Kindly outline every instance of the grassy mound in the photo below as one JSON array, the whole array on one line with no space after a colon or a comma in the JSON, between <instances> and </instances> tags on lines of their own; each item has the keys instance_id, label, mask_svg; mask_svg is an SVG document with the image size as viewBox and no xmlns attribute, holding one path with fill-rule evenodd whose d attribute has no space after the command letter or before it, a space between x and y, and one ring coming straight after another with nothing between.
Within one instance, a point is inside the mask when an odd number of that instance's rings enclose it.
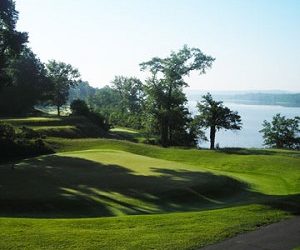
<instances>
[{"instance_id":1,"label":"grassy mound","mask_svg":"<svg viewBox=\"0 0 300 250\"><path fill-rule=\"evenodd\" d=\"M10 165L3 165L0 169L0 181L2 185L0 197L1 206L0 211L3 215L16 216L34 216L58 217L63 216L67 217L82 216L112 216L126 214L160 213L174 211L198 210L205 207L220 206L232 201L242 192L246 191L247 186L237 180L185 164L151 158L120 151L102 150L89 150L85 151L78 151L29 159L16 164L12 170Z\"/></svg>"},{"instance_id":2,"label":"grassy mound","mask_svg":"<svg viewBox=\"0 0 300 250\"><path fill-rule=\"evenodd\" d=\"M82 138L105 137L109 137L108 133L95 124L90 121L86 118L81 116L71 116L67 117L29 117L21 118L1 119L0 121L11 124L17 127L25 126L30 128L39 132L44 136L66 138Z\"/></svg>"}]
</instances>

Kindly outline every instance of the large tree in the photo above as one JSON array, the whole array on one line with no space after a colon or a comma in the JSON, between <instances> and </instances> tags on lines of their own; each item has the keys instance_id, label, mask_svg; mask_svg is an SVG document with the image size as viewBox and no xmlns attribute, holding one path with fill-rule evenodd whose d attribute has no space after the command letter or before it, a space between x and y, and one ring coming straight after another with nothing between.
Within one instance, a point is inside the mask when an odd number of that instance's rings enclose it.
<instances>
[{"instance_id":1,"label":"large tree","mask_svg":"<svg viewBox=\"0 0 300 250\"><path fill-rule=\"evenodd\" d=\"M132 77L116 76L112 83L112 87L118 95L119 102L118 105L119 112L122 124L119 125L127 126L139 129L141 128L142 117L141 115L143 111L144 105L144 91L142 82L138 78Z\"/></svg>"},{"instance_id":2,"label":"large tree","mask_svg":"<svg viewBox=\"0 0 300 250\"><path fill-rule=\"evenodd\" d=\"M210 129L210 149L214 149L215 145L215 141L216 131L221 129L232 130L240 130L242 125L241 118L236 111L231 111L229 108L224 106L222 101L215 101L212 97L210 93L206 94L206 95L202 96L203 100L197 103L197 106L199 114L194 118L197 120L201 127L208 128Z\"/></svg>"},{"instance_id":3,"label":"large tree","mask_svg":"<svg viewBox=\"0 0 300 250\"><path fill-rule=\"evenodd\" d=\"M163 146L167 146L177 141L177 136L179 130L181 135L182 137L182 131L188 131L187 125L190 123L189 113L185 105L187 102L186 96L183 92L183 88L188 86L184 79L191 71L198 71L200 75L205 73L206 69L210 68L215 59L202 53L200 49L196 48L190 48L185 45L182 49L177 52L172 52L167 58L160 58L156 57L151 59L152 60L140 64L142 71L148 70L151 75L146 82L146 88L147 100L146 105L148 112L148 119L150 119L160 136L160 141Z\"/></svg>"},{"instance_id":4,"label":"large tree","mask_svg":"<svg viewBox=\"0 0 300 250\"><path fill-rule=\"evenodd\" d=\"M35 105L47 99L48 98L47 94L51 90L51 86L46 76L46 71L44 65L29 48L24 48L19 57L18 58L10 59L9 64L9 70L8 74L13 84L4 87L0 93L0 113L3 114L10 115L27 113L27 112L32 110Z\"/></svg>"},{"instance_id":5,"label":"large tree","mask_svg":"<svg viewBox=\"0 0 300 250\"><path fill-rule=\"evenodd\" d=\"M57 109L57 113L59 117L60 115L60 108L67 103L70 88L76 86L78 83L80 76L79 71L71 66L72 65L61 62L58 62L54 60L50 60L46 66L47 70L47 75L53 86L53 91L52 91L50 100L51 104L55 105Z\"/></svg>"},{"instance_id":6,"label":"large tree","mask_svg":"<svg viewBox=\"0 0 300 250\"><path fill-rule=\"evenodd\" d=\"M300 148L300 135L299 137L300 129L299 125L300 123L300 117L288 118L279 114L276 114L273 118L271 122L266 121L266 119L263 123L263 129L259 131L263 134L264 144L271 147L282 148Z\"/></svg>"},{"instance_id":7,"label":"large tree","mask_svg":"<svg viewBox=\"0 0 300 250\"><path fill-rule=\"evenodd\" d=\"M15 8L15 2L11 0L1 0L0 3L0 89L8 85L12 82L7 73L7 69L9 60L19 55L28 39L27 33L21 32L16 31L16 23L18 19L18 13Z\"/></svg>"}]
</instances>

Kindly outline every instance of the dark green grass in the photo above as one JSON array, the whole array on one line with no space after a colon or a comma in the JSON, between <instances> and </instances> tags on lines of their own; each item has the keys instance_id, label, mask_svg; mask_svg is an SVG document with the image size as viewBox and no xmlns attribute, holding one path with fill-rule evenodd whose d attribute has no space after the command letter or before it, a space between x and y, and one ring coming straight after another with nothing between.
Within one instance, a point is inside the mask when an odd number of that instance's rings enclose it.
<instances>
[{"instance_id":1,"label":"dark green grass","mask_svg":"<svg viewBox=\"0 0 300 250\"><path fill-rule=\"evenodd\" d=\"M22 219L4 218L0 219L0 249L110 249L160 249L164 250L169 249L197 249L203 246L217 242L241 232L255 229L260 226L280 220L289 216L287 213L261 205L247 206L198 212L175 213L160 215L134 216L93 219Z\"/></svg>"}]
</instances>

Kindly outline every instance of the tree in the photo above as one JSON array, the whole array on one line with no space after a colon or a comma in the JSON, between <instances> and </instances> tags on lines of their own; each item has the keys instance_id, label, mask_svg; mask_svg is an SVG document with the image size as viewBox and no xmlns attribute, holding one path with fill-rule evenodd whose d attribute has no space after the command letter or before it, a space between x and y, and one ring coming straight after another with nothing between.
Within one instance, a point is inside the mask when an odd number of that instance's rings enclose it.
<instances>
[{"instance_id":1,"label":"tree","mask_svg":"<svg viewBox=\"0 0 300 250\"><path fill-rule=\"evenodd\" d=\"M12 58L16 57L22 50L24 45L27 41L28 37L27 33L15 31L16 23L18 19L18 13L15 8L15 2L11 0L1 0L0 3L0 90L5 86L9 85L11 82L9 76L7 75L7 71L8 61Z\"/></svg>"},{"instance_id":2,"label":"tree","mask_svg":"<svg viewBox=\"0 0 300 250\"><path fill-rule=\"evenodd\" d=\"M46 94L51 90L51 86L46 76L46 71L44 65L29 48L25 47L21 53L19 57L15 58L9 60L9 70L8 74L11 80L11 85L4 87L0 93L0 113L7 115L24 114L28 112L33 110L34 105L47 99L49 97Z\"/></svg>"},{"instance_id":3,"label":"tree","mask_svg":"<svg viewBox=\"0 0 300 250\"><path fill-rule=\"evenodd\" d=\"M97 112L102 114L111 124L117 124L119 120L118 118L119 116L120 110L119 112L120 98L118 92L114 89L108 86L104 86L103 88L99 89L96 90L94 95L92 95L89 99L89 104L91 108Z\"/></svg>"},{"instance_id":4,"label":"tree","mask_svg":"<svg viewBox=\"0 0 300 250\"><path fill-rule=\"evenodd\" d=\"M215 141L216 131L221 129L232 130L240 130L242 125L241 121L241 117L239 116L237 112L232 111L227 107L223 106L223 101L215 101L212 97L210 93L205 94L207 95L202 96L203 100L197 103L197 106L199 113L195 118L197 120L201 127L210 128L210 149L214 149L215 145Z\"/></svg>"},{"instance_id":5,"label":"tree","mask_svg":"<svg viewBox=\"0 0 300 250\"><path fill-rule=\"evenodd\" d=\"M184 77L189 75L190 72L197 71L201 74L204 74L208 68L210 68L215 59L202 53L198 48L190 48L185 45L182 49L177 52L171 52L170 56L165 58L160 58L156 57L151 59L152 60L140 64L142 71L148 70L152 75L147 79L145 89L147 96L146 106L148 114L148 119L155 123L153 126L160 135L160 141L163 146L168 146L177 140L176 135L178 131L186 131L189 123L189 113L185 105L187 102L186 96L183 92L183 88L189 85L184 81Z\"/></svg>"},{"instance_id":6,"label":"tree","mask_svg":"<svg viewBox=\"0 0 300 250\"><path fill-rule=\"evenodd\" d=\"M70 88L76 86L78 83L80 75L78 70L74 68L69 64L64 63L62 62L58 62L54 60L50 60L46 66L47 68L47 75L53 86L53 90L51 94L50 102L57 107L57 113L59 117L60 115L60 107L67 103Z\"/></svg>"},{"instance_id":7,"label":"tree","mask_svg":"<svg viewBox=\"0 0 300 250\"><path fill-rule=\"evenodd\" d=\"M263 133L264 145L279 148L291 148L291 149L300 147L300 136L299 138L300 129L299 125L300 121L300 117L288 118L279 114L276 114L271 122L265 120L263 123L263 129L258 132Z\"/></svg>"},{"instance_id":8,"label":"tree","mask_svg":"<svg viewBox=\"0 0 300 250\"><path fill-rule=\"evenodd\" d=\"M76 86L71 88L70 87L68 103L69 101L70 103L74 100L79 99L83 100L88 101L89 98L95 94L96 90L96 89L89 85L90 84L86 81L82 81L80 80Z\"/></svg>"},{"instance_id":9,"label":"tree","mask_svg":"<svg viewBox=\"0 0 300 250\"><path fill-rule=\"evenodd\" d=\"M143 89L143 84L139 79L132 77L116 76L112 83L112 88L117 92L118 96L118 107L121 120L122 124L119 125L140 129L141 128L142 118L141 114L142 114L144 106L144 97L145 95Z\"/></svg>"}]
</instances>

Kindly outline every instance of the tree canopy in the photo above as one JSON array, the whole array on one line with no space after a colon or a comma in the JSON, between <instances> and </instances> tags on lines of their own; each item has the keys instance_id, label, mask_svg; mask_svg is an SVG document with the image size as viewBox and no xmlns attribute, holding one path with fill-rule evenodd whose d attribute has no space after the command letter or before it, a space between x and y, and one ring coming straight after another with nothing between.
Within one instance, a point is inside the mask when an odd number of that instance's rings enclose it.
<instances>
[{"instance_id":1,"label":"tree canopy","mask_svg":"<svg viewBox=\"0 0 300 250\"><path fill-rule=\"evenodd\" d=\"M241 118L236 111L231 111L229 108L224 106L222 101L215 101L209 92L205 95L201 97L204 99L196 104L198 109L199 115L196 116L196 120L197 120L201 127L210 128L210 149L214 149L215 145L215 139L216 131L221 129L232 130L240 130L242 125Z\"/></svg>"},{"instance_id":2,"label":"tree canopy","mask_svg":"<svg viewBox=\"0 0 300 250\"><path fill-rule=\"evenodd\" d=\"M49 97L48 95L52 87L46 76L46 71L44 65L36 56L30 49L25 47L21 53L19 57L10 59L9 64L9 70L8 74L11 80L11 85L4 87L0 93L0 113L8 115L13 114L23 114L31 111L34 105L44 101Z\"/></svg>"},{"instance_id":3,"label":"tree canopy","mask_svg":"<svg viewBox=\"0 0 300 250\"><path fill-rule=\"evenodd\" d=\"M300 129L299 125L300 123L300 117L288 118L279 114L276 114L273 118L271 122L265 120L263 123L263 129L259 132L263 133L264 145L272 147L281 148L289 148L291 149L296 148L300 148L300 135L299 137Z\"/></svg>"},{"instance_id":4,"label":"tree canopy","mask_svg":"<svg viewBox=\"0 0 300 250\"><path fill-rule=\"evenodd\" d=\"M24 32L20 32L16 31L16 25L18 18L18 13L15 8L15 2L11 0L1 0L0 3L0 89L12 83L7 73L7 69L10 59L15 57L20 54L22 50L24 45L28 39L28 35Z\"/></svg>"},{"instance_id":5,"label":"tree canopy","mask_svg":"<svg viewBox=\"0 0 300 250\"><path fill-rule=\"evenodd\" d=\"M51 103L57 107L57 111L59 117L60 114L60 107L67 103L70 88L76 86L78 83L80 75L78 70L74 68L69 64L67 64L63 62L58 62L54 60L50 60L46 66L47 70L47 75L53 86L53 90L51 94L51 98L50 99Z\"/></svg>"},{"instance_id":6,"label":"tree canopy","mask_svg":"<svg viewBox=\"0 0 300 250\"><path fill-rule=\"evenodd\" d=\"M155 57L148 61L140 64L142 71L148 71L152 74L146 81L145 89L147 97L146 107L149 114L147 117L150 122L154 123L152 127L154 129L160 134L160 141L163 146L167 146L180 139L177 137L188 137L185 133L189 131L188 126L190 122L190 115L185 105L187 102L186 96L183 92L183 88L189 85L184 81L184 77L189 75L191 71L198 71L200 75L205 73L207 69L211 67L213 62L215 59L210 56L205 55L199 48L190 48L186 45L177 52L172 52L169 57L163 58Z\"/></svg>"}]
</instances>

